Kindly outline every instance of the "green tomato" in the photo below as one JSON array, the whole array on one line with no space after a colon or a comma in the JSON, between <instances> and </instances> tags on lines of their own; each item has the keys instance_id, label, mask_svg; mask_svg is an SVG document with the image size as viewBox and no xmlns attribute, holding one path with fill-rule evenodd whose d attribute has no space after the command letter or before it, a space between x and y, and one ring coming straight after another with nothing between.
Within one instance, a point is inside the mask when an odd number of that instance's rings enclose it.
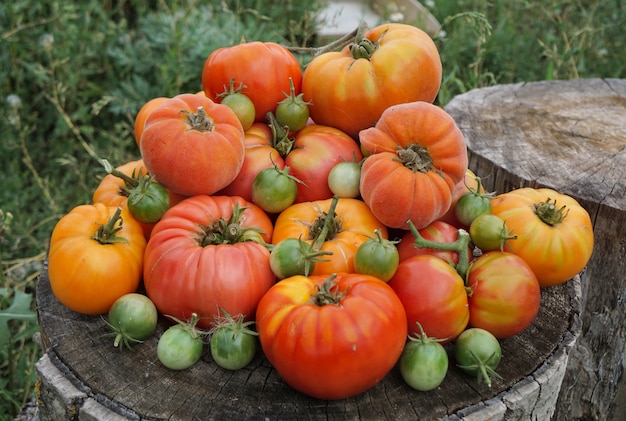
<instances>
[{"instance_id":1,"label":"green tomato","mask_svg":"<svg viewBox=\"0 0 626 421\"><path fill-rule=\"evenodd\" d=\"M257 333L247 327L254 322L244 322L244 317L240 315L236 322L229 314L222 311L226 317L225 321L218 322L216 327L211 334L210 347L211 356L216 363L221 367L230 370L238 370L248 365L252 360L256 354L259 346L258 342Z\"/></svg>"},{"instance_id":2,"label":"green tomato","mask_svg":"<svg viewBox=\"0 0 626 421\"><path fill-rule=\"evenodd\" d=\"M360 196L360 187L361 165L360 163L352 161L343 161L334 166L329 173L328 180L328 184L331 191L337 196L345 198L356 198Z\"/></svg>"},{"instance_id":3,"label":"green tomato","mask_svg":"<svg viewBox=\"0 0 626 421\"><path fill-rule=\"evenodd\" d=\"M173 370L183 370L188 368L195 364L201 357L203 350L203 334L194 328L197 321L197 315L194 314L190 323L185 323L176 319L177 324L170 326L162 335L159 339L157 346L157 355L160 362L166 367Z\"/></svg>"},{"instance_id":4,"label":"green tomato","mask_svg":"<svg viewBox=\"0 0 626 421\"><path fill-rule=\"evenodd\" d=\"M484 252L499 250L503 250L504 244L509 240L518 238L516 235L511 236L506 226L505 222L499 216L491 214L483 214L474 219L470 225L469 231L471 239L475 246L479 248Z\"/></svg>"},{"instance_id":5,"label":"green tomato","mask_svg":"<svg viewBox=\"0 0 626 421\"><path fill-rule=\"evenodd\" d=\"M158 313L156 307L153 303L147 296L136 293L130 293L122 296L115 301L109 310L107 324L112 331L111 335L115 337L113 346L117 347L120 343L128 348L133 344L141 342L151 336L154 332L156 328L158 317Z\"/></svg>"},{"instance_id":6,"label":"green tomato","mask_svg":"<svg viewBox=\"0 0 626 421\"><path fill-rule=\"evenodd\" d=\"M242 125L244 131L248 130L251 127L255 120L256 111L253 101L247 96L239 92L232 92L225 95L221 101L221 104L228 106L235 113Z\"/></svg>"},{"instance_id":7,"label":"green tomato","mask_svg":"<svg viewBox=\"0 0 626 421\"><path fill-rule=\"evenodd\" d=\"M373 237L367 240L360 245L355 254L354 261L355 272L361 274L366 274L374 276L386 282L392 278L396 271L399 265L399 253L394 242L383 238L380 232L375 230L377 237Z\"/></svg>"},{"instance_id":8,"label":"green tomato","mask_svg":"<svg viewBox=\"0 0 626 421\"><path fill-rule=\"evenodd\" d=\"M316 262L322 260L321 256L332 253L333 252L320 251L316 250L311 244L298 238L285 238L273 247L270 253L270 267L278 279L283 279L297 275L308 276L313 272Z\"/></svg>"},{"instance_id":9,"label":"green tomato","mask_svg":"<svg viewBox=\"0 0 626 421\"><path fill-rule=\"evenodd\" d=\"M454 346L454 353L457 364L460 369L469 375L477 377L478 381L484 380L486 384L490 387L492 383L491 376L501 378L495 370L496 370L502 358L501 347L497 338L487 330L479 328L468 328L457 337Z\"/></svg>"},{"instance_id":10,"label":"green tomato","mask_svg":"<svg viewBox=\"0 0 626 421\"><path fill-rule=\"evenodd\" d=\"M151 181L151 177L139 179L139 185L130 190L127 202L128 209L133 217L140 222L148 224L156 223L170 207L170 200L169 193L161 184Z\"/></svg>"},{"instance_id":11,"label":"green tomato","mask_svg":"<svg viewBox=\"0 0 626 421\"><path fill-rule=\"evenodd\" d=\"M409 335L409 341L405 346L399 362L399 366L402 377L409 386L420 391L429 391L435 389L442 383L446 376L448 369L449 362L447 353L445 349L438 339L430 338L426 335L419 323L417 323L422 334L415 334L415 337Z\"/></svg>"},{"instance_id":12,"label":"green tomato","mask_svg":"<svg viewBox=\"0 0 626 421\"><path fill-rule=\"evenodd\" d=\"M296 132L306 126L309 118L309 113L308 102L304 101L302 92L296 96L292 78L290 78L290 94L285 99L278 103L275 112L276 121L283 127L287 127L289 132Z\"/></svg>"},{"instance_id":13,"label":"green tomato","mask_svg":"<svg viewBox=\"0 0 626 421\"><path fill-rule=\"evenodd\" d=\"M252 201L268 213L279 213L294 203L297 193L297 188L296 179L288 174L289 166L281 170L277 166L261 170L255 177L253 181L251 190L252 196Z\"/></svg>"},{"instance_id":14,"label":"green tomato","mask_svg":"<svg viewBox=\"0 0 626 421\"><path fill-rule=\"evenodd\" d=\"M483 214L487 214L491 213L491 205L490 196L474 192L468 192L461 196L458 200L455 206L455 214L460 223L468 227L475 218Z\"/></svg>"}]
</instances>

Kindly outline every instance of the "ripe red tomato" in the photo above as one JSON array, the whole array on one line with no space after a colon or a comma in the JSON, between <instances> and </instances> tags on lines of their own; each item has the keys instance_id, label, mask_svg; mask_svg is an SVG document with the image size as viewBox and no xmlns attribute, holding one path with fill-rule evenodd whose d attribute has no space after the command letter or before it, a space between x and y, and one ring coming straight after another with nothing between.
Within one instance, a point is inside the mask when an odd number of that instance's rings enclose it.
<instances>
[{"instance_id":1,"label":"ripe red tomato","mask_svg":"<svg viewBox=\"0 0 626 421\"><path fill-rule=\"evenodd\" d=\"M244 160L244 132L238 117L229 107L214 102L202 95L194 94L181 94L164 102L147 117L140 147L145 166L150 174L155 176L162 185L175 192L183 195L212 194L225 187L234 180L240 170Z\"/></svg>"},{"instance_id":2,"label":"ripe red tomato","mask_svg":"<svg viewBox=\"0 0 626 421\"><path fill-rule=\"evenodd\" d=\"M305 101L310 101L310 115L315 123L336 127L356 138L361 130L374 125L385 109L396 104L418 101L432 102L438 93L441 81L442 69L439 53L431 37L423 31L414 26L402 24L391 23L378 26L367 31L362 39L356 39L354 44L346 47L341 52L329 52L318 55L307 65L303 78L302 89Z\"/></svg>"},{"instance_id":3,"label":"ripe red tomato","mask_svg":"<svg viewBox=\"0 0 626 421\"><path fill-rule=\"evenodd\" d=\"M431 255L412 256L400 262L397 271L388 283L396 293L402 302L406 311L408 334L421 334L417 327L419 323L427 335L441 340L445 343L451 342L466 328L470 317L468 306L468 299L463 280L453 267L443 260Z\"/></svg>"},{"instance_id":4,"label":"ripe red tomato","mask_svg":"<svg viewBox=\"0 0 626 421\"><path fill-rule=\"evenodd\" d=\"M276 280L269 263L269 252L266 247L257 241L250 241L250 233L261 236L266 243L271 240L273 228L271 220L261 208L238 197L197 195L184 200L169 209L155 226L145 251L144 270L144 282L148 296L162 313L184 320L189 319L194 312L199 316L198 326L202 328L211 327L220 308L234 316L243 315L248 319L253 318L259 300Z\"/></svg>"},{"instance_id":5,"label":"ripe red tomato","mask_svg":"<svg viewBox=\"0 0 626 421\"><path fill-rule=\"evenodd\" d=\"M263 297L259 303L256 315L256 324L262 348L267 358L287 383L300 392L319 399L341 399L356 395L371 388L389 373L400 357L407 337L406 316L402 304L391 288L384 282L370 275L340 273L332 276L293 276L276 283Z\"/></svg>"},{"instance_id":6,"label":"ripe red tomato","mask_svg":"<svg viewBox=\"0 0 626 421\"><path fill-rule=\"evenodd\" d=\"M469 325L487 330L499 339L512 336L524 330L535 318L538 312L540 304L540 285L531 268L520 257L508 252L492 251L482 255L473 262L468 273L468 286L471 290L468 301L470 317Z\"/></svg>"},{"instance_id":7,"label":"ripe red tomato","mask_svg":"<svg viewBox=\"0 0 626 421\"><path fill-rule=\"evenodd\" d=\"M240 92L252 100L256 113L255 121L266 121L266 114L275 110L279 102L285 98L285 93L290 92L290 77L293 82L295 96L301 92L302 76L302 71L299 63L295 56L286 48L275 42L246 42L233 46L216 49L206 59L202 73L202 86L207 97L215 101L220 101L219 95L225 91L225 87L230 86L232 79L235 86L244 86Z\"/></svg>"},{"instance_id":8,"label":"ripe red tomato","mask_svg":"<svg viewBox=\"0 0 626 421\"><path fill-rule=\"evenodd\" d=\"M441 258L445 261L457 264L459 260L459 256L457 252L453 251L437 250L429 248L420 248L414 246L415 238L409 230L402 237L397 246L400 259L402 261L412 256L429 254ZM451 225L442 221L434 221L426 227L418 230L419 233L424 239L444 243L452 243L457 240L458 234L458 229ZM468 246L468 262L473 259L472 249Z\"/></svg>"}]
</instances>

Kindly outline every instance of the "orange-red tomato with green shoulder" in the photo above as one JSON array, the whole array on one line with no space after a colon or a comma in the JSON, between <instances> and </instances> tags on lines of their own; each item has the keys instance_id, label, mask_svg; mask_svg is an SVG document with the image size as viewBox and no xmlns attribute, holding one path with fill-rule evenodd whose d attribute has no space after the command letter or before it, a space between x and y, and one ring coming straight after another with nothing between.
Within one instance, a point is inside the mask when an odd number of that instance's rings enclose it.
<instances>
[{"instance_id":1,"label":"orange-red tomato with green shoulder","mask_svg":"<svg viewBox=\"0 0 626 421\"><path fill-rule=\"evenodd\" d=\"M442 65L437 47L429 35L415 26L396 23L387 23L370 29L365 32L362 39L355 39L354 43L337 52L329 52L318 55L306 66L303 77L302 88L304 100L310 102L309 108L311 117L315 123L337 127L357 139L359 131L374 125L385 109L396 104L418 101L433 102L439 90L442 74Z\"/></svg>"},{"instance_id":2,"label":"orange-red tomato with green shoulder","mask_svg":"<svg viewBox=\"0 0 626 421\"><path fill-rule=\"evenodd\" d=\"M517 239L506 241L503 250L511 252L523 258L536 275L541 286L545 287L566 282L584 269L592 255L594 244L593 226L588 212L572 197L547 188L519 188L492 198L492 213L504 220L507 228Z\"/></svg>"},{"instance_id":3,"label":"orange-red tomato with green shoulder","mask_svg":"<svg viewBox=\"0 0 626 421\"><path fill-rule=\"evenodd\" d=\"M148 115L141 139L140 149L144 163L150 174L155 176L162 185L178 194L189 196L200 194L213 194L226 186L235 179L243 164L244 158L244 133L243 128L236 114L228 107L212 101L203 95L195 94L181 94L167 100Z\"/></svg>"},{"instance_id":4,"label":"orange-red tomato with green shoulder","mask_svg":"<svg viewBox=\"0 0 626 421\"><path fill-rule=\"evenodd\" d=\"M401 355L407 336L406 316L402 304L391 288L378 278L368 275L339 273L331 276L293 276L276 283L260 300L256 315L256 325L263 351L270 362L285 381L296 390L315 398L329 400L342 399L359 394L373 387L391 371Z\"/></svg>"},{"instance_id":5,"label":"orange-red tomato with green shoulder","mask_svg":"<svg viewBox=\"0 0 626 421\"><path fill-rule=\"evenodd\" d=\"M385 110L375 126L361 131L359 135L361 146L367 156L362 165L360 184L361 196L381 222L392 228L408 229L407 220L411 220L417 229L423 228L444 215L450 209L453 188L465 177L468 161L467 150L464 136L451 117L444 109L423 101L395 105Z\"/></svg>"}]
</instances>

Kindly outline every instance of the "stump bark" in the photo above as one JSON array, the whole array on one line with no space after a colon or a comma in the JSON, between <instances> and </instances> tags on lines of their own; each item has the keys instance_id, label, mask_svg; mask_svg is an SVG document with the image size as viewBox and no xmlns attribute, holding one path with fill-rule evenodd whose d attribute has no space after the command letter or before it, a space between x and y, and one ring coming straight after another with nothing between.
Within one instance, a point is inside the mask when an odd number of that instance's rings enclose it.
<instances>
[{"instance_id":1,"label":"stump bark","mask_svg":"<svg viewBox=\"0 0 626 421\"><path fill-rule=\"evenodd\" d=\"M551 81L505 85L474 90L454 98L446 107L466 137L470 156L470 166L482 179L486 188L499 193L520 187L549 187L576 198L588 211L594 224L595 244L593 256L581 275L582 289L582 333L570 356L554 417L558 420L587 419L626 419L626 379L623 375L626 359L626 79L588 79L567 81Z\"/></svg>"}]
</instances>

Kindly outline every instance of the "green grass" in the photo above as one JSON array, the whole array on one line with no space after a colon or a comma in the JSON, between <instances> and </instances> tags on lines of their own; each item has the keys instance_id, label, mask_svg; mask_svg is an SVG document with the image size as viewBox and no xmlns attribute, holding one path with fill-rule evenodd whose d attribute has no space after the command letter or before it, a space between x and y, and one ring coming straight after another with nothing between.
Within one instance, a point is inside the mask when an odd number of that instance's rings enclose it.
<instances>
[{"instance_id":1,"label":"green grass","mask_svg":"<svg viewBox=\"0 0 626 421\"><path fill-rule=\"evenodd\" d=\"M115 165L139 157L132 134L133 117L141 105L151 98L201 90L200 75L203 62L213 49L247 40L274 41L291 45L315 45L315 9L308 0L283 1L278 8L268 1L230 0L215 3L197 0L59 1L15 0L0 8L0 184L0 263L0 312L14 303L19 292L34 296L36 278L42 267L50 234L58 219L76 205L90 202L91 194L104 173L96 158L106 158ZM458 94L483 86L524 81L601 77L626 78L625 41L621 29L626 22L626 7L618 0L593 1L529 0L523 1L487 0L439 0L423 2L442 24L442 33L436 38L444 68L443 82L437 102L442 105ZM42 352L30 338L37 328L35 320L27 316L8 321L9 340L0 343L0 419L11 419L33 395L34 374L33 365ZM9 212L13 217L9 225L2 222Z\"/></svg>"}]
</instances>

